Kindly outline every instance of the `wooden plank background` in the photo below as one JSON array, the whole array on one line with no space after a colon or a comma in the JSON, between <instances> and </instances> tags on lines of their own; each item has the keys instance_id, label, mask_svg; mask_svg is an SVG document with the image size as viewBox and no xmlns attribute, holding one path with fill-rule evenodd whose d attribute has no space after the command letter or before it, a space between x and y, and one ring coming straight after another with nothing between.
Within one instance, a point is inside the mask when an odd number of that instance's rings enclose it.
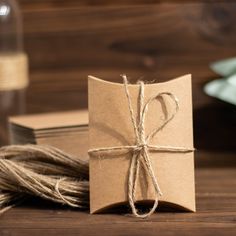
<instances>
[{"instance_id":1,"label":"wooden plank background","mask_svg":"<svg viewBox=\"0 0 236 236\"><path fill-rule=\"evenodd\" d=\"M121 5L116 4L112 1L80 1L70 0L66 1L44 0L38 1L21 0L20 4L23 10L25 37L25 47L30 59L30 74L31 84L27 94L27 107L28 113L75 109L87 106L87 75L90 74L114 81L120 81L120 73L126 73L134 81L138 79L162 81L188 73L193 74L193 90L195 143L197 148L212 149L236 149L233 137L236 130L236 113L234 108L205 95L202 90L204 83L218 77L209 68L209 62L236 55L236 13L236 2L232 1L212 3L201 1L184 2L176 1L147 1L148 4L141 5L144 1L123 1L119 1Z\"/></svg>"}]
</instances>

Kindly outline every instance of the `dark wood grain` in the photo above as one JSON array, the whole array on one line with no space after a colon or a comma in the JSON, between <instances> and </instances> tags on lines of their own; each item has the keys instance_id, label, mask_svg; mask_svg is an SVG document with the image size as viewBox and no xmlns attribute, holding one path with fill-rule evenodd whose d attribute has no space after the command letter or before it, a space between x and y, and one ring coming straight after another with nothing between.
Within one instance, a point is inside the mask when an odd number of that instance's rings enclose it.
<instances>
[{"instance_id":1,"label":"dark wood grain","mask_svg":"<svg viewBox=\"0 0 236 236\"><path fill-rule=\"evenodd\" d=\"M27 0L18 0L22 6L23 6L30 9L35 8L57 7L63 7L61 8L69 7L88 6L92 7L97 6L103 6L105 7L110 6L133 5L131 6L138 5L147 5L152 4L169 3L176 3L183 4L181 3L206 2L225 2L225 0L213 0L215 1L209 0L121 0L117 1L113 0L79 0L81 1L73 0L33 0L35 1ZM229 0L226 2L235 2L235 0Z\"/></svg>"},{"instance_id":2,"label":"dark wood grain","mask_svg":"<svg viewBox=\"0 0 236 236\"><path fill-rule=\"evenodd\" d=\"M188 65L190 70L198 66L208 66L209 62L225 57L235 55L234 42L236 35L236 30L234 26L236 3L228 4L202 4L164 4L149 6L108 7L58 9L51 8L28 11L24 11L25 25L26 47L31 59L31 66L32 70L47 69L68 69L79 68L85 70L102 69L138 69L141 73L150 72L157 76L167 72L172 68L179 67L186 70Z\"/></svg>"},{"instance_id":3,"label":"dark wood grain","mask_svg":"<svg viewBox=\"0 0 236 236\"><path fill-rule=\"evenodd\" d=\"M113 81L120 81L120 73L127 73L133 82L138 79L164 81L188 73L193 74L193 94L195 142L197 148L225 150L230 149L235 151L236 147L233 136L236 131L235 109L205 95L202 89L205 83L218 77L208 68L211 62L236 55L235 43L236 39L235 14L236 2L226 3L212 3L198 2L181 4L172 2L141 6L136 5L124 6L119 5L106 7L99 5L93 7L83 6L69 7L71 1L42 1L42 4L47 2L51 4L39 7L40 1L32 2L27 7L26 0L23 7L25 30L25 47L30 59L31 83L28 93L27 106L29 113L74 109L87 107L87 75L92 74Z\"/></svg>"},{"instance_id":4,"label":"dark wood grain","mask_svg":"<svg viewBox=\"0 0 236 236\"><path fill-rule=\"evenodd\" d=\"M201 236L210 235L236 235L236 160L230 162L230 167L222 166L219 168L215 166L204 168L196 168L196 189L197 213L159 212L153 215L150 219L142 220L134 218L129 215L119 214L109 214L91 215L87 212L81 212L74 210L62 209L48 205L34 205L14 208L0 217L0 236L26 236L30 235L41 236L42 234L62 236L67 235L142 235L203 235ZM197 153L197 158L199 157L212 160L213 153ZM220 155L215 154L227 163L227 159L232 154L225 153Z\"/></svg>"}]
</instances>

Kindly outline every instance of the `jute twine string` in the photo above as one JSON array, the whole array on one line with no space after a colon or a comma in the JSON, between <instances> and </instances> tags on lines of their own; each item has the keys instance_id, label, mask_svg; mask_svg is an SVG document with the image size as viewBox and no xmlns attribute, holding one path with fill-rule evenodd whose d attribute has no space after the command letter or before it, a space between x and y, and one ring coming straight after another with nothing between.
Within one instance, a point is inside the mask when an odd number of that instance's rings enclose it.
<instances>
[{"instance_id":1,"label":"jute twine string","mask_svg":"<svg viewBox=\"0 0 236 236\"><path fill-rule=\"evenodd\" d=\"M29 83L28 68L28 58L26 54L24 53L17 53L13 54L2 54L0 57L0 91L4 91L22 89L27 87Z\"/></svg>"},{"instance_id":2,"label":"jute twine string","mask_svg":"<svg viewBox=\"0 0 236 236\"><path fill-rule=\"evenodd\" d=\"M159 198L162 194L162 193L153 169L149 154L150 151L165 152L176 152L187 153L195 150L192 148L183 147L163 146L153 145L149 144L156 134L162 130L175 116L179 109L179 103L177 97L173 94L169 92L165 92L159 93L152 97L148 99L144 105L144 84L141 80L139 83L138 112L137 118L135 117L134 112L132 106L130 93L128 87L128 81L126 75L122 75L124 86L125 93L127 98L131 121L133 126L135 137L135 145L119 146L109 147L105 147L94 149L89 150L90 155L98 154L99 157L102 153L104 154L115 155L116 151L124 151L125 153L129 152L132 153L130 165L129 169L128 186L128 199L133 215L140 218L144 218L148 217L153 214L156 209L158 205ZM173 101L175 106L175 110L172 115L168 118L166 118L162 125L154 129L146 137L145 130L145 119L148 109L149 105L155 100L163 98L165 96L169 97ZM143 214L139 213L135 205L137 182L139 176L140 164L142 164L145 168L146 174L150 176L155 192L155 199L154 203L152 207L148 212Z\"/></svg>"},{"instance_id":3,"label":"jute twine string","mask_svg":"<svg viewBox=\"0 0 236 236\"><path fill-rule=\"evenodd\" d=\"M14 145L0 148L0 212L1 214L16 204L18 204L32 196L36 196L44 199L74 207L81 208L89 208L89 200L88 163L78 159L76 159L56 148L47 146L29 145Z\"/></svg>"}]
</instances>

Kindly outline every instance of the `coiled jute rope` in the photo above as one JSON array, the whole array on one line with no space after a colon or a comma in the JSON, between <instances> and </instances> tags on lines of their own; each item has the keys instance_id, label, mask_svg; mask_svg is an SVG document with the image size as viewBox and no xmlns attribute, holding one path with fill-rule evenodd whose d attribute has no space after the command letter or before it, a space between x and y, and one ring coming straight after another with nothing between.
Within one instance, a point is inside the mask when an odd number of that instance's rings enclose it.
<instances>
[{"instance_id":1,"label":"coiled jute rope","mask_svg":"<svg viewBox=\"0 0 236 236\"><path fill-rule=\"evenodd\" d=\"M140 218L144 218L148 217L153 214L157 207L159 198L162 194L161 190L159 186L158 181L155 175L149 155L149 151L166 152L178 152L185 153L194 151L194 148L182 147L165 146L151 145L149 144L156 134L162 130L175 116L179 109L179 103L177 97L173 94L169 92L165 92L159 93L152 97L148 99L144 105L144 84L141 80L139 83L139 89L138 108L139 114L135 117L131 102L131 98L128 87L128 81L126 75L122 75L124 84L124 89L127 99L130 116L134 131L135 137L135 145L123 146L105 147L94 149L89 150L90 155L96 155L101 156L101 154L110 154L108 155L116 154L116 151L127 153L127 151L132 153L130 165L129 169L128 188L128 198L130 206L132 210L133 215ZM173 114L166 118L162 125L154 129L151 133L146 136L145 131L145 119L147 112L149 106L154 100L163 98L165 96L169 97L173 101L175 106L175 110ZM139 174L140 165L141 163L145 166L146 174L150 176L155 192L155 200L153 205L149 212L143 214L139 214L135 204L137 181Z\"/></svg>"},{"instance_id":2,"label":"coiled jute rope","mask_svg":"<svg viewBox=\"0 0 236 236\"><path fill-rule=\"evenodd\" d=\"M33 196L36 196L48 200L73 207L82 208L89 208L89 188L88 163L78 159L76 159L56 148L47 146L29 145L13 145L0 148L0 213L2 213L9 209L13 206Z\"/></svg>"}]
</instances>

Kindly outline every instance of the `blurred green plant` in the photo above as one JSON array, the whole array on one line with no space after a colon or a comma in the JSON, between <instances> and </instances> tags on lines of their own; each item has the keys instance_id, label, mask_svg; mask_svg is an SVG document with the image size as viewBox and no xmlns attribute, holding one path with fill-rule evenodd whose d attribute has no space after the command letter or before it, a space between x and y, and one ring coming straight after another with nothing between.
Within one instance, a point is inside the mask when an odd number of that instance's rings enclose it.
<instances>
[{"instance_id":1,"label":"blurred green plant","mask_svg":"<svg viewBox=\"0 0 236 236\"><path fill-rule=\"evenodd\" d=\"M214 80L208 83L204 86L204 92L210 96L214 97L231 104L236 105L236 57L226 59L214 62L215 63L210 64L210 68L216 73L222 77L219 79Z\"/></svg>"}]
</instances>

